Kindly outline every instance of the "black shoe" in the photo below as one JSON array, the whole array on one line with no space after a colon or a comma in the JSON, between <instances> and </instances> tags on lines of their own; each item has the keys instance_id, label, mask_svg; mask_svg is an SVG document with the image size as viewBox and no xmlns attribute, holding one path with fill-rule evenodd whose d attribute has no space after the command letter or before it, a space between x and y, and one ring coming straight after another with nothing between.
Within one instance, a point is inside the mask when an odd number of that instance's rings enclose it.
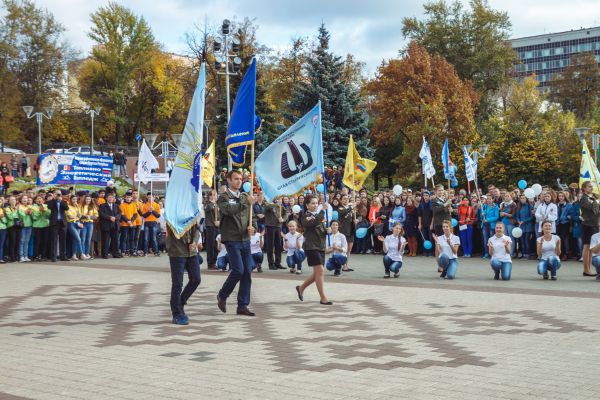
<instances>
[{"instance_id":1,"label":"black shoe","mask_svg":"<svg viewBox=\"0 0 600 400\"><path fill-rule=\"evenodd\" d=\"M598 275L596 274L589 274L584 272L583 275L584 276L590 277L594 277Z\"/></svg>"},{"instance_id":2,"label":"black shoe","mask_svg":"<svg viewBox=\"0 0 600 400\"><path fill-rule=\"evenodd\" d=\"M548 272L546 272L543 274L543 278L544 280L548 280L549 278L549 276Z\"/></svg>"},{"instance_id":3,"label":"black shoe","mask_svg":"<svg viewBox=\"0 0 600 400\"><path fill-rule=\"evenodd\" d=\"M390 278L390 274L386 274L385 273L384 278L388 279L386 278Z\"/></svg>"},{"instance_id":4,"label":"black shoe","mask_svg":"<svg viewBox=\"0 0 600 400\"><path fill-rule=\"evenodd\" d=\"M277 265L276 268L276 269L280 269L284 270L288 268L281 265Z\"/></svg>"},{"instance_id":5,"label":"black shoe","mask_svg":"<svg viewBox=\"0 0 600 400\"><path fill-rule=\"evenodd\" d=\"M557 279L557 277L555 276L551 276L551 280L556 281Z\"/></svg>"},{"instance_id":6,"label":"black shoe","mask_svg":"<svg viewBox=\"0 0 600 400\"><path fill-rule=\"evenodd\" d=\"M251 311L246 307L241 309L238 308L236 314L237 312L237 315L253 316L257 315L255 313Z\"/></svg>"},{"instance_id":7,"label":"black shoe","mask_svg":"<svg viewBox=\"0 0 600 400\"><path fill-rule=\"evenodd\" d=\"M257 267L257 271L258 273L262 273L263 272L262 267L258 266L260 267Z\"/></svg>"},{"instance_id":8,"label":"black shoe","mask_svg":"<svg viewBox=\"0 0 600 400\"><path fill-rule=\"evenodd\" d=\"M217 304L219 309L224 313L226 313L226 301L225 299L221 299L219 295L217 295L217 299L218 303Z\"/></svg>"},{"instance_id":9,"label":"black shoe","mask_svg":"<svg viewBox=\"0 0 600 400\"><path fill-rule=\"evenodd\" d=\"M441 273L440 276L442 278L446 278L446 272L445 271Z\"/></svg>"},{"instance_id":10,"label":"black shoe","mask_svg":"<svg viewBox=\"0 0 600 400\"><path fill-rule=\"evenodd\" d=\"M400 275L399 272L395 272L397 273L394 273L394 278L399 278Z\"/></svg>"},{"instance_id":11,"label":"black shoe","mask_svg":"<svg viewBox=\"0 0 600 400\"><path fill-rule=\"evenodd\" d=\"M332 305L334 304L330 301L325 302L321 301L320 300L320 304L323 305Z\"/></svg>"},{"instance_id":12,"label":"black shoe","mask_svg":"<svg viewBox=\"0 0 600 400\"><path fill-rule=\"evenodd\" d=\"M499 280L500 278L500 272L499 270L495 270L494 273L494 280Z\"/></svg>"},{"instance_id":13,"label":"black shoe","mask_svg":"<svg viewBox=\"0 0 600 400\"><path fill-rule=\"evenodd\" d=\"M104 259L106 259L110 258L106 255L101 257Z\"/></svg>"},{"instance_id":14,"label":"black shoe","mask_svg":"<svg viewBox=\"0 0 600 400\"><path fill-rule=\"evenodd\" d=\"M303 301L303 296L300 292L300 286L296 286L295 288L297 292L298 297L300 301Z\"/></svg>"},{"instance_id":15,"label":"black shoe","mask_svg":"<svg viewBox=\"0 0 600 400\"><path fill-rule=\"evenodd\" d=\"M269 266L269 270L276 270L279 269L275 266Z\"/></svg>"}]
</instances>

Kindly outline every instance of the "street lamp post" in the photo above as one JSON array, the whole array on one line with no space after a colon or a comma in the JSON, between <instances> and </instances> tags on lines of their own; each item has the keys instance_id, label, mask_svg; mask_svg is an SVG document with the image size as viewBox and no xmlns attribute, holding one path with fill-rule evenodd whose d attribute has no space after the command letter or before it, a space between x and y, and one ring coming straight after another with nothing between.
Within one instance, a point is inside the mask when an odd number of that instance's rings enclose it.
<instances>
[{"instance_id":1,"label":"street lamp post","mask_svg":"<svg viewBox=\"0 0 600 400\"><path fill-rule=\"evenodd\" d=\"M91 121L91 138L90 155L94 154L93 153L94 139L94 120L95 116L98 116L100 112L102 107L98 106L94 108L87 106L86 109L85 113L89 115L90 115Z\"/></svg>"},{"instance_id":2,"label":"street lamp post","mask_svg":"<svg viewBox=\"0 0 600 400\"><path fill-rule=\"evenodd\" d=\"M224 19L221 28L221 36L217 36L214 40L213 46L213 50L215 54L215 68L218 70L224 68L225 72L218 72L216 74L225 75L226 79L226 95L227 121L229 124L230 116L230 92L229 75L237 75L242 61L235 53L240 52L241 44L239 38L232 36L231 29L231 23L228 19ZM228 170L232 170L232 165L231 158L228 153ZM234 54L229 53L230 49ZM230 68L230 62L231 64L231 71Z\"/></svg>"},{"instance_id":3,"label":"street lamp post","mask_svg":"<svg viewBox=\"0 0 600 400\"><path fill-rule=\"evenodd\" d=\"M27 118L30 119L35 116L38 127L38 153L41 154L42 152L42 132L41 127L43 118L51 119L55 110L53 107L45 107L45 114L43 111L33 112L34 108L33 106L23 106L22 108L26 114Z\"/></svg>"}]
</instances>

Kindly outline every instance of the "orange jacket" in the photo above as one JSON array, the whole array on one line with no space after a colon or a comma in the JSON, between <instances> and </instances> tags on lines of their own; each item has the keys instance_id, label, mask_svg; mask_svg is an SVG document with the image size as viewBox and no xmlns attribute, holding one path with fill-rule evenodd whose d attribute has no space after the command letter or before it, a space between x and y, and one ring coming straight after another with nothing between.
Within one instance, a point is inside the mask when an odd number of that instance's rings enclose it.
<instances>
[{"instance_id":1,"label":"orange jacket","mask_svg":"<svg viewBox=\"0 0 600 400\"><path fill-rule=\"evenodd\" d=\"M141 208L143 204L142 202L138 200L137 202L132 201L132 203L135 203L137 208L137 213L138 215L134 223L134 226L141 226L142 224Z\"/></svg>"},{"instance_id":2,"label":"orange jacket","mask_svg":"<svg viewBox=\"0 0 600 400\"><path fill-rule=\"evenodd\" d=\"M153 203L145 202L141 207L141 213L144 218L146 222L158 222L158 218L151 212L153 211L157 213L160 217L160 206L155 202L151 202Z\"/></svg>"},{"instance_id":3,"label":"orange jacket","mask_svg":"<svg viewBox=\"0 0 600 400\"><path fill-rule=\"evenodd\" d=\"M124 202L120 204L120 209L122 214L121 221L121 227L129 227L128 221L134 221L137 217L137 207L134 202L128 203Z\"/></svg>"}]
</instances>

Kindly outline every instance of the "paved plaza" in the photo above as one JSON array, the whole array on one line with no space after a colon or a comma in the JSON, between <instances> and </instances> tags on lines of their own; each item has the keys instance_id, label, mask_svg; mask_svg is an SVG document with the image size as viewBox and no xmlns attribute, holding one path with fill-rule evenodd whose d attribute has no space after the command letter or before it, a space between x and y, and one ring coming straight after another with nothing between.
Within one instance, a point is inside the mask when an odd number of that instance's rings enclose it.
<instances>
[{"instance_id":1,"label":"paved plaza","mask_svg":"<svg viewBox=\"0 0 600 400\"><path fill-rule=\"evenodd\" d=\"M167 256L53 264L9 264L0 266L0 399L451 399L600 399L600 282L581 276L581 263L564 262L556 281L543 281L535 274L536 262L516 262L511 282L493 281L489 264L479 259L461 260L456 281L440 280L432 258L407 258L399 279L384 280L380 256L352 256L354 271L339 278L326 276L326 290L334 306L319 306L315 286L306 289L304 302L298 302L294 288L304 277L277 270L253 275L252 308L258 315L254 318L235 316L235 296L228 303L228 314L221 314L214 299L227 274L203 271L202 284L185 309L191 319L188 327L170 324L168 260Z\"/></svg>"}]
</instances>

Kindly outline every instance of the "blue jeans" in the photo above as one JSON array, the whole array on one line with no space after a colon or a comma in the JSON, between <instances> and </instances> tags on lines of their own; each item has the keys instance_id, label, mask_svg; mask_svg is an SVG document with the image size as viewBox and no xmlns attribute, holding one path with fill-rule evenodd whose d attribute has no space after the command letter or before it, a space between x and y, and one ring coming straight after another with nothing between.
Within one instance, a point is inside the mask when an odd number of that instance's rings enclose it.
<instances>
[{"instance_id":1,"label":"blue jeans","mask_svg":"<svg viewBox=\"0 0 600 400\"><path fill-rule=\"evenodd\" d=\"M150 244L154 250L154 254L159 254L158 244L157 237L157 232L158 224L155 222L146 222L144 228L144 253L148 255Z\"/></svg>"},{"instance_id":2,"label":"blue jeans","mask_svg":"<svg viewBox=\"0 0 600 400\"><path fill-rule=\"evenodd\" d=\"M528 257L531 253L531 242L532 232L524 232L522 236L519 239L521 248L521 252L524 257Z\"/></svg>"},{"instance_id":3,"label":"blue jeans","mask_svg":"<svg viewBox=\"0 0 600 400\"><path fill-rule=\"evenodd\" d=\"M463 249L463 254L466 256L470 256L472 253L472 226L468 224L467 223L467 228L463 230L459 230L460 237L462 249Z\"/></svg>"},{"instance_id":4,"label":"blue jeans","mask_svg":"<svg viewBox=\"0 0 600 400\"><path fill-rule=\"evenodd\" d=\"M296 268L300 271L302 267L302 263L306 257L304 251L298 250L296 250L292 256L287 256L286 259L287 264L288 268Z\"/></svg>"},{"instance_id":5,"label":"blue jeans","mask_svg":"<svg viewBox=\"0 0 600 400\"><path fill-rule=\"evenodd\" d=\"M557 272L561 265L560 259L557 255L552 255L546 260L540 260L538 264L538 274L543 275L549 271L551 272L551 276L555 277Z\"/></svg>"},{"instance_id":6,"label":"blue jeans","mask_svg":"<svg viewBox=\"0 0 600 400\"><path fill-rule=\"evenodd\" d=\"M334 271L334 269L337 274L341 269L347 262L347 257L342 255L337 254L333 254L328 260L326 264L326 269L329 271Z\"/></svg>"},{"instance_id":7,"label":"blue jeans","mask_svg":"<svg viewBox=\"0 0 600 400\"><path fill-rule=\"evenodd\" d=\"M83 224L83 228L81 231L81 238L83 251L82 252L86 255L90 255L91 247L91 243L93 231L93 222L86 222L84 223Z\"/></svg>"},{"instance_id":8,"label":"blue jeans","mask_svg":"<svg viewBox=\"0 0 600 400\"><path fill-rule=\"evenodd\" d=\"M483 242L484 252L484 257L489 257L488 250L488 244L487 246L490 237L494 234L493 230L490 225L486 224L483 224L482 229Z\"/></svg>"},{"instance_id":9,"label":"blue jeans","mask_svg":"<svg viewBox=\"0 0 600 400\"><path fill-rule=\"evenodd\" d=\"M179 316L184 314L184 306L189 298L194 292L201 282L200 267L201 257L195 256L190 257L169 257L172 283L171 292L170 305L173 317ZM187 271L189 280L182 292L184 272Z\"/></svg>"},{"instance_id":10,"label":"blue jeans","mask_svg":"<svg viewBox=\"0 0 600 400\"><path fill-rule=\"evenodd\" d=\"M263 253L261 252L257 253L253 253L252 256L254 263L253 269L259 267L261 267L264 257Z\"/></svg>"},{"instance_id":11,"label":"blue jeans","mask_svg":"<svg viewBox=\"0 0 600 400\"><path fill-rule=\"evenodd\" d=\"M457 258L451 259L445 254L441 254L438 259L438 266L442 268L443 270L441 277L444 277L448 279L453 279L455 278L458 266L458 262Z\"/></svg>"},{"instance_id":12,"label":"blue jeans","mask_svg":"<svg viewBox=\"0 0 600 400\"><path fill-rule=\"evenodd\" d=\"M225 270L227 269L227 265L229 264L229 260L227 255L224 256L220 257L217 258L217 260L216 265L218 269Z\"/></svg>"},{"instance_id":13,"label":"blue jeans","mask_svg":"<svg viewBox=\"0 0 600 400\"><path fill-rule=\"evenodd\" d=\"M29 243L31 237L32 229L31 227L23 227L21 230L20 242L19 249L19 256L20 258L24 258L28 257Z\"/></svg>"},{"instance_id":14,"label":"blue jeans","mask_svg":"<svg viewBox=\"0 0 600 400\"><path fill-rule=\"evenodd\" d=\"M592 264L595 268L598 275L600 275L600 256L593 256L592 259ZM0 235L0 244L2 241L2 239Z\"/></svg>"},{"instance_id":15,"label":"blue jeans","mask_svg":"<svg viewBox=\"0 0 600 400\"><path fill-rule=\"evenodd\" d=\"M131 227L129 226L125 227L121 226L120 233L120 249L122 254L128 253L132 254L134 250L133 243L135 239L135 227Z\"/></svg>"},{"instance_id":16,"label":"blue jeans","mask_svg":"<svg viewBox=\"0 0 600 400\"><path fill-rule=\"evenodd\" d=\"M224 243L226 247L230 265L230 273L218 295L221 299L227 299L231 294L239 282L239 286L237 299L238 305L238 309L244 309L250 304L251 278L252 267L254 264L251 253L250 242L249 240L246 241L232 241Z\"/></svg>"},{"instance_id":17,"label":"blue jeans","mask_svg":"<svg viewBox=\"0 0 600 400\"><path fill-rule=\"evenodd\" d=\"M506 281L510 280L511 276L512 268L512 263L510 262L504 262L494 259L491 262L491 266L494 271L499 271L500 273L501 279Z\"/></svg>"},{"instance_id":18,"label":"blue jeans","mask_svg":"<svg viewBox=\"0 0 600 400\"><path fill-rule=\"evenodd\" d=\"M6 240L8 231L7 229L1 229L0 232L0 260L4 260Z\"/></svg>"},{"instance_id":19,"label":"blue jeans","mask_svg":"<svg viewBox=\"0 0 600 400\"><path fill-rule=\"evenodd\" d=\"M84 252L83 251L81 236L80 234L81 228L78 227L78 223L70 222L68 225L68 229L72 239L72 255L76 256Z\"/></svg>"},{"instance_id":20,"label":"blue jeans","mask_svg":"<svg viewBox=\"0 0 600 400\"><path fill-rule=\"evenodd\" d=\"M396 273L400 270L402 266L402 262L400 261L394 261L389 257L386 254L383 258L383 262L385 270L385 272L388 276L390 273L390 271Z\"/></svg>"}]
</instances>

